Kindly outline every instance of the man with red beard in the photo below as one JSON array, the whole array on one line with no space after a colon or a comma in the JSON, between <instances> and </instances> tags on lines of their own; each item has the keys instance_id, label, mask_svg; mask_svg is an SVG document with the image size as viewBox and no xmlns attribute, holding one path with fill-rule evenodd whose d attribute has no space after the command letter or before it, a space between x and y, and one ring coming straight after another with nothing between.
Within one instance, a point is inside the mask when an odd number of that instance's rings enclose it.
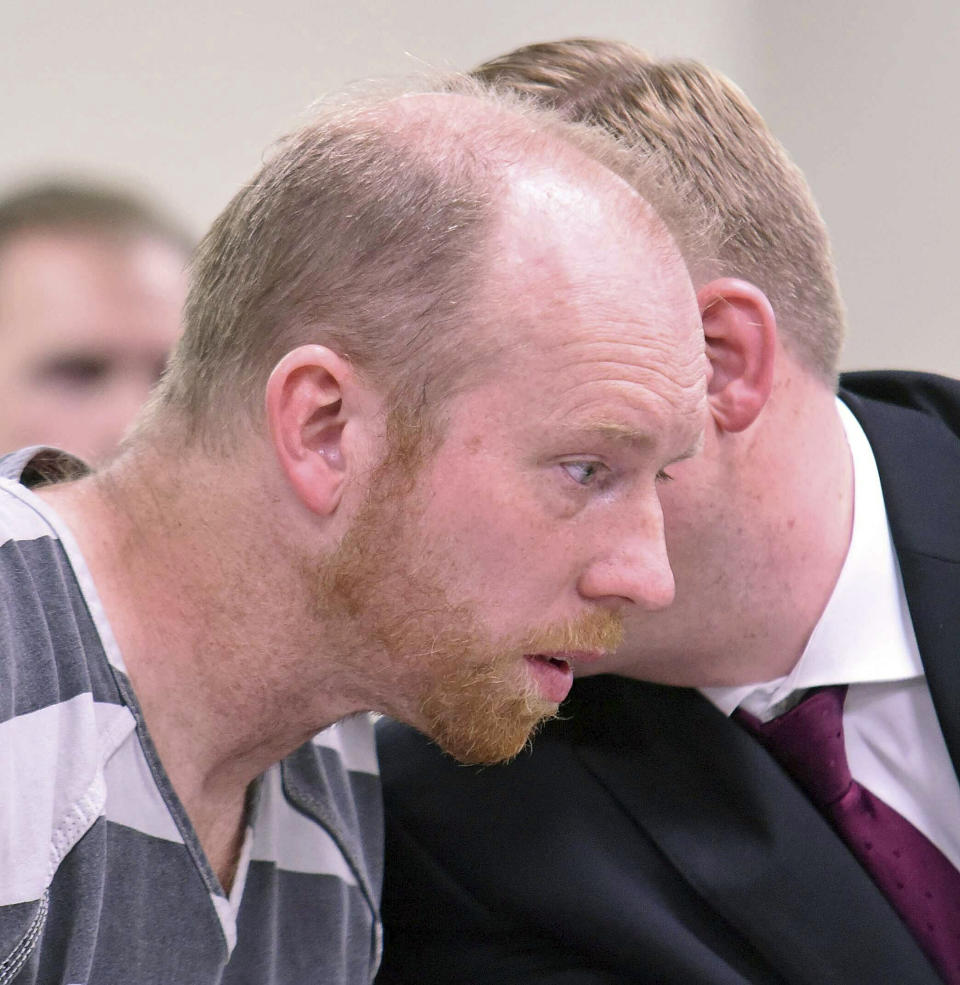
<instances>
[{"instance_id":1,"label":"man with red beard","mask_svg":"<svg viewBox=\"0 0 960 985\"><path fill-rule=\"evenodd\" d=\"M687 182L689 207L707 212L710 246L691 260L711 365L703 455L672 468L662 496L669 552L676 578L676 603L662 612L632 610L618 654L584 668L569 700L527 753L505 766L475 772L456 767L422 739L392 724L380 744L387 824L385 983L448 985L825 985L960 983L960 507L960 383L922 373L855 373L836 375L844 318L826 232L805 180L744 96L729 81L697 62L658 60L617 42L578 40L525 47L482 66L478 76L524 93L571 118L598 122L642 153L649 148L669 155L675 180Z\"/></svg>"},{"instance_id":2,"label":"man with red beard","mask_svg":"<svg viewBox=\"0 0 960 985\"><path fill-rule=\"evenodd\" d=\"M685 203L663 193L657 162L625 159L611 140L461 82L432 91L340 101L288 138L216 221L194 261L182 340L158 389L116 461L91 476L73 459L32 448L4 459L0 489L0 756L0 979L25 983L369 983L379 963L380 813L369 709L384 712L422 729L463 761L486 762L513 755L567 694L573 665L597 659L617 645L623 608L662 608L674 594L658 500L665 467L697 451L704 417L705 364L699 314L681 251L693 243L679 218Z\"/></svg>"}]
</instances>

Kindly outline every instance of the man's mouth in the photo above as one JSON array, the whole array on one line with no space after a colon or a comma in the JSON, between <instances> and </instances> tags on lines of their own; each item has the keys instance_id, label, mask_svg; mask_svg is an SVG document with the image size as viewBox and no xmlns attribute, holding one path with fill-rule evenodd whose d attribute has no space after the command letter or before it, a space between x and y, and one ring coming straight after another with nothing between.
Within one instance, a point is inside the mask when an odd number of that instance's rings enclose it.
<instances>
[{"instance_id":1,"label":"man's mouth","mask_svg":"<svg viewBox=\"0 0 960 985\"><path fill-rule=\"evenodd\" d=\"M525 658L533 673L541 693L545 700L559 704L566 698L573 683L573 669L575 663L599 659L603 655L595 652L577 652L526 654Z\"/></svg>"}]
</instances>

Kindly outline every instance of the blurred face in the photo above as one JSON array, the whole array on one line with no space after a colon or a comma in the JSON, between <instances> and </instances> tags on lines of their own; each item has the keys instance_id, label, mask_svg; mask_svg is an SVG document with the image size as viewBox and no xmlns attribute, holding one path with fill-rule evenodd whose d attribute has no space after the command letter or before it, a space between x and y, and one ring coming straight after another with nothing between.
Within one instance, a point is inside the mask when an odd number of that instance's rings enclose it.
<instances>
[{"instance_id":1,"label":"blurred face","mask_svg":"<svg viewBox=\"0 0 960 985\"><path fill-rule=\"evenodd\" d=\"M38 232L20 234L0 249L0 453L37 442L61 447L96 465L111 454L162 370L180 329L180 314L186 290L185 256L165 244L147 238L118 241L83 233Z\"/></svg>"},{"instance_id":2,"label":"blurred face","mask_svg":"<svg viewBox=\"0 0 960 985\"><path fill-rule=\"evenodd\" d=\"M326 574L321 590L326 610L345 613L371 668L370 687L381 686L380 707L423 730L462 761L495 761L519 752L536 721L554 713L570 688L573 666L591 663L617 644L624 609L658 609L670 603L674 586L665 548L658 491L664 468L693 452L700 438L704 415L704 365L702 333L692 288L675 253L651 247L647 230L612 217L579 191L562 184L559 188L527 187L512 205L489 282L488 326L500 352L477 385L452 400L441 445L423 460L397 454L371 482L374 491Z\"/></svg>"}]
</instances>

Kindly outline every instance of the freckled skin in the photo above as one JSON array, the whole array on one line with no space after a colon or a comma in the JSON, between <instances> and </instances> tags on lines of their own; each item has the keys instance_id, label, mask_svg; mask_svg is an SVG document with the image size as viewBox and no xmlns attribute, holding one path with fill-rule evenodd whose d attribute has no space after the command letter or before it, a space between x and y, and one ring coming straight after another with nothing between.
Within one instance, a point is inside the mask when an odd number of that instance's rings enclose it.
<instances>
[{"instance_id":1,"label":"freckled skin","mask_svg":"<svg viewBox=\"0 0 960 985\"><path fill-rule=\"evenodd\" d=\"M455 400L444 442L420 482L427 508L418 542L422 557L443 566L449 593L495 615L497 632L514 632L536 620L570 620L599 605L656 610L670 602L674 586L664 548L657 473L698 445L705 413L703 340L695 297L679 256L663 245L665 235L629 191L612 180L602 204L619 200L609 211L599 208L596 198L569 186L563 214L542 211L543 196L529 182L516 189L506 207L488 277L485 323L504 348L482 383ZM596 463L599 477L584 486L571 477L572 462ZM545 170L542 182L570 182Z\"/></svg>"},{"instance_id":2,"label":"freckled skin","mask_svg":"<svg viewBox=\"0 0 960 985\"><path fill-rule=\"evenodd\" d=\"M95 464L110 455L159 376L180 330L180 312L186 291L185 256L165 244L144 238L114 242L94 234L40 232L17 235L0 249L0 452L37 442L62 447Z\"/></svg>"}]
</instances>

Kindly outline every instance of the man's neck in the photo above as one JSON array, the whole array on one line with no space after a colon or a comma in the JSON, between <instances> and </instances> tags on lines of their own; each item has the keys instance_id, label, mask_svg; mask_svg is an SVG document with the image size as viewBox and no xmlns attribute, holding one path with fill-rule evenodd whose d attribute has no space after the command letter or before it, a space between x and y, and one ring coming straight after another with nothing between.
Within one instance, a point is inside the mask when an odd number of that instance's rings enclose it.
<instances>
[{"instance_id":1,"label":"man's neck","mask_svg":"<svg viewBox=\"0 0 960 985\"><path fill-rule=\"evenodd\" d=\"M245 534L258 526L240 505L249 494L221 474L219 488L203 480L203 466L181 469L179 475L191 475L189 488L181 487L169 470L135 462L99 476L40 491L70 527L92 575L158 755L222 884L230 884L243 838L246 793L250 783L268 767L353 708L338 708L297 679L297 669L310 649L303 637L305 600L288 572L294 564L277 564L269 529L259 529L257 538ZM315 665L323 666L323 654L313 653Z\"/></svg>"},{"instance_id":2,"label":"man's neck","mask_svg":"<svg viewBox=\"0 0 960 985\"><path fill-rule=\"evenodd\" d=\"M743 458L740 467L744 477L743 494L737 507L750 531L738 546L747 586L742 623L725 645L728 680L710 683L741 684L773 679L789 674L801 656L833 592L849 548L853 522L854 479L850 452L833 395L816 389L802 397L802 389L787 387L775 392L764 433Z\"/></svg>"}]
</instances>

